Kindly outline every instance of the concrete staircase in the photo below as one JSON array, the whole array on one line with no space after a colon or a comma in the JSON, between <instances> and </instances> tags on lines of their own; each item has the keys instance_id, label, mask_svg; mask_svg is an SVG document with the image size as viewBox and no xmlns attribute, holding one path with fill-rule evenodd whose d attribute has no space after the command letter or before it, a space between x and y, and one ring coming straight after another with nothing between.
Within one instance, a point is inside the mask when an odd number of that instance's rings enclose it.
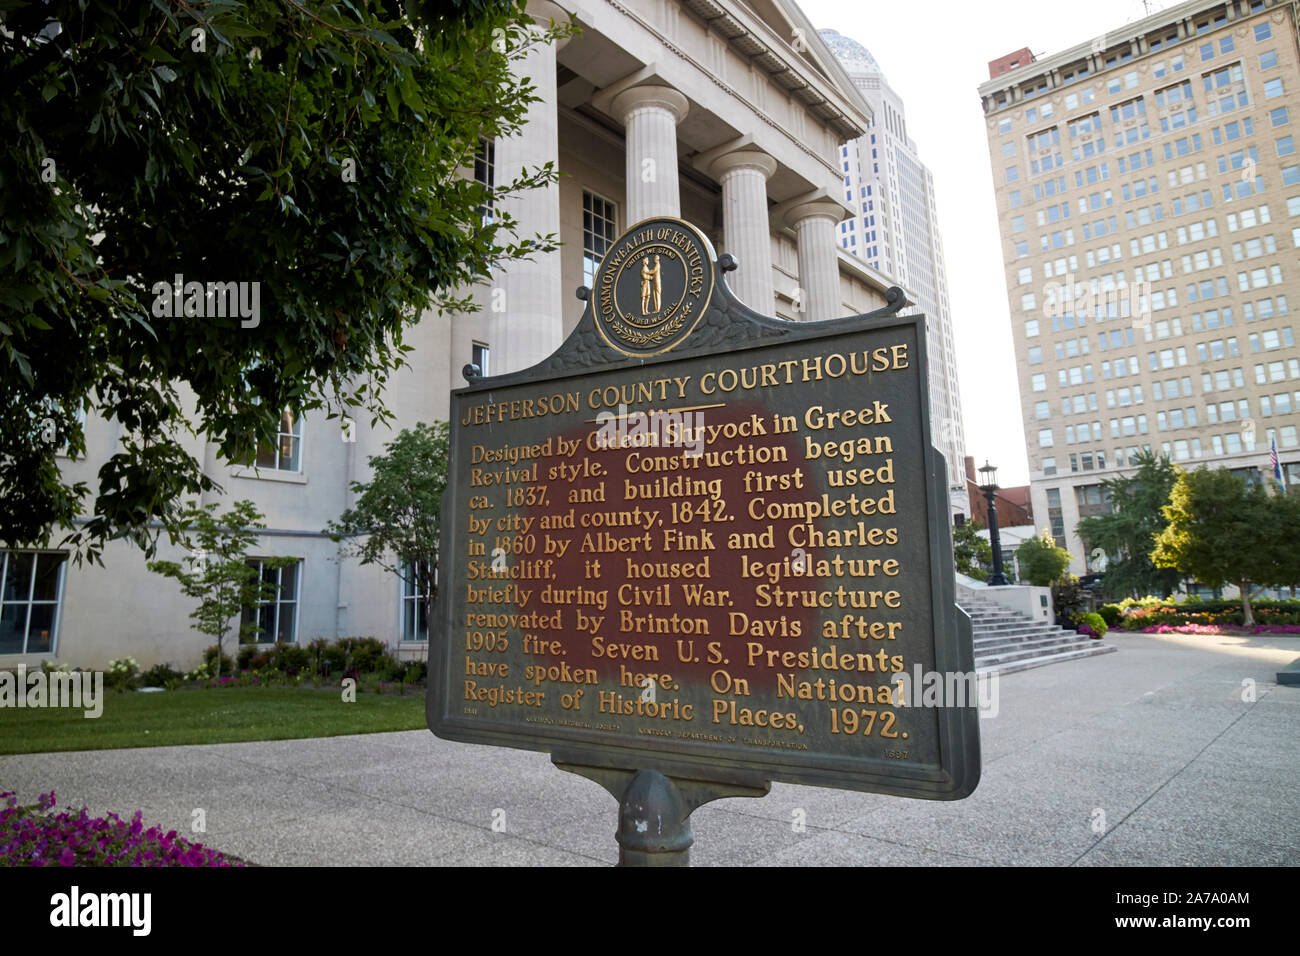
<instances>
[{"instance_id":1,"label":"concrete staircase","mask_svg":"<svg viewBox=\"0 0 1300 956\"><path fill-rule=\"evenodd\" d=\"M984 598L967 593L960 596L957 603L970 615L972 626L976 673L1011 673L1040 666L1113 652L1119 648L1043 621L1035 621Z\"/></svg>"}]
</instances>

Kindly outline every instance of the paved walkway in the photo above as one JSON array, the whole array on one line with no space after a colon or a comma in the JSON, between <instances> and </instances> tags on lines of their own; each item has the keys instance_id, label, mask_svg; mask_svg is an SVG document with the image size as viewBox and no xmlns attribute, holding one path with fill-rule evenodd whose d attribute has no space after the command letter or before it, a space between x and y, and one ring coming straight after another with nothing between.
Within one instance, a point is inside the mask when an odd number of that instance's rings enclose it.
<instances>
[{"instance_id":1,"label":"paved walkway","mask_svg":"<svg viewBox=\"0 0 1300 956\"><path fill-rule=\"evenodd\" d=\"M1259 865L1300 864L1300 689L1275 685L1275 670L1300 655L1300 641L1277 638L1197 638L1109 635L1121 652L1004 676L998 716L981 721L984 770L978 790L965 801L942 803L776 784L764 800L730 799L704 806L693 815L695 865ZM94 812L143 810L146 820L187 832L196 807L205 810L207 831L197 839L219 849L268 865L605 865L617 860L615 801L592 782L555 770L544 754L450 743L416 731L306 740L0 757L0 789L15 789L26 803L53 787L61 805L85 802ZM794 810L805 810L806 830L793 832ZM1243 701L1243 680L1255 680L1255 700ZM492 828L503 813L504 833Z\"/></svg>"}]
</instances>

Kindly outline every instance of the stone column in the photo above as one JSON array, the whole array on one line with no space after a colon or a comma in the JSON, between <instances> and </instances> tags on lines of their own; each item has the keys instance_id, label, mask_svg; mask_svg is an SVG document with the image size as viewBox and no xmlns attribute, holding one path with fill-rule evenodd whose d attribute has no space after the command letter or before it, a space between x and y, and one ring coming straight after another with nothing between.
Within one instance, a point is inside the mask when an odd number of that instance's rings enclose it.
<instances>
[{"instance_id":1,"label":"stone column","mask_svg":"<svg viewBox=\"0 0 1300 956\"><path fill-rule=\"evenodd\" d=\"M483 311L490 333L492 375L528 368L548 356L562 343L563 331L560 251L532 256L531 261L515 260L494 271ZM566 40L556 44L536 46L513 69L532 80L541 99L530 105L520 133L496 140L494 182L498 187L522 175L525 166L532 168L551 160L558 168L558 143L556 53ZM558 183L498 199L498 206L517 220L519 237L560 233L560 200ZM568 13L550 0L530 0L526 9L543 30L550 20L568 21ZM469 355L457 356L451 364L454 381L459 382L459 369L471 359Z\"/></svg>"},{"instance_id":2,"label":"stone column","mask_svg":"<svg viewBox=\"0 0 1300 956\"><path fill-rule=\"evenodd\" d=\"M805 321L817 321L839 317L842 311L837 253L836 227L844 213L844 208L834 201L823 199L794 206L786 215L787 223L795 229L797 238L799 277Z\"/></svg>"},{"instance_id":3,"label":"stone column","mask_svg":"<svg viewBox=\"0 0 1300 956\"><path fill-rule=\"evenodd\" d=\"M728 285L741 301L763 315L774 314L775 300L766 182L778 167L776 161L765 153L751 150L727 153L712 162L710 172L722 184L724 251L734 256L738 263L738 269L727 277Z\"/></svg>"},{"instance_id":4,"label":"stone column","mask_svg":"<svg viewBox=\"0 0 1300 956\"><path fill-rule=\"evenodd\" d=\"M688 101L681 93L667 86L638 86L615 95L611 105L614 113L622 118L626 131L626 194L625 229L647 219L657 217L681 218L676 127L688 112Z\"/></svg>"}]
</instances>

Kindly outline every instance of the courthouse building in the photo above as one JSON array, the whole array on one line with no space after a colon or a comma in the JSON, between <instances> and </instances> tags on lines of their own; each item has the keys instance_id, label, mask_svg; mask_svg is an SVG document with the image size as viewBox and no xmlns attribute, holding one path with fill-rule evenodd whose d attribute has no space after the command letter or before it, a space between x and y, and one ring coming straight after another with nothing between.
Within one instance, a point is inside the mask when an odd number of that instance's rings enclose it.
<instances>
[{"instance_id":1,"label":"courthouse building","mask_svg":"<svg viewBox=\"0 0 1300 956\"><path fill-rule=\"evenodd\" d=\"M1166 455L1185 468L1230 468L1256 481L1271 480L1270 446L1275 442L1286 483L1300 484L1300 354L1288 303L1300 293L1300 66L1294 5L1273 0L1189 0L1040 60L1024 48L990 63L990 80L980 86L994 178L1030 468L1033 513L1074 556L1074 573L1099 570L1074 532L1079 519L1109 509L1100 483L1127 471L1139 449Z\"/></svg>"},{"instance_id":2,"label":"courthouse building","mask_svg":"<svg viewBox=\"0 0 1300 956\"><path fill-rule=\"evenodd\" d=\"M781 0L568 0L529 4L543 20L576 12L583 32L561 45L536 49L518 65L542 96L519 137L484 143L474 174L489 183L510 182L522 168L554 159L562 175L557 186L498 201L519 221L523 234L557 233L563 244L557 252L507 267L476 291L484 311L455 317L426 316L407 336L412 367L393 377L384 396L396 428L371 431L362 420L348 433L318 413L284 417L279 442L259 455L256 468L235 466L216 457L216 444L195 438L189 449L224 489L222 510L236 499L250 498L267 519L253 558L294 556L294 566L264 573L278 584L278 599L258 611L267 638L295 642L355 635L376 635L405 656L424 656L428 647L419 597L390 573L337 559L337 547L321 530L354 502L349 484L369 478L368 462L402 427L447 418L449 390L465 385L460 370L472 361L491 375L527 367L551 353L578 322L583 307L574 290L589 283L610 241L634 223L655 216L681 217L740 263L726 279L747 306L794 321L827 319L881 308L891 281L838 245L838 225L854 213L844 198L841 145L867 132L871 109L796 4ZM4 551L0 668L48 659L91 668L129 653L144 667L161 661L194 666L207 640L189 627L192 604L174 582L147 571L143 553L120 542L106 548L103 568L74 567L58 551ZM119 422L92 417L86 424L87 457L62 463L67 478L97 487L96 471L119 443ZM179 559L183 552L163 546L158 557Z\"/></svg>"}]
</instances>

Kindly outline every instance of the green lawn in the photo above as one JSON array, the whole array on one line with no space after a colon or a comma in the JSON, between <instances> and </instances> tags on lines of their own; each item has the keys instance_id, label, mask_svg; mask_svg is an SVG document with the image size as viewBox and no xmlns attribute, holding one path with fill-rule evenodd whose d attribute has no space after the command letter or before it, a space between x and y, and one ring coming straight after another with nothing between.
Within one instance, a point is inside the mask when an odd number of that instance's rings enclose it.
<instances>
[{"instance_id":1,"label":"green lawn","mask_svg":"<svg viewBox=\"0 0 1300 956\"><path fill-rule=\"evenodd\" d=\"M11 754L291 739L427 728L423 694L410 693L403 697L361 693L354 702L343 702L340 691L292 688L239 687L154 693L106 693L101 717L86 719L81 710L66 708L22 709L0 708L0 754Z\"/></svg>"}]
</instances>

